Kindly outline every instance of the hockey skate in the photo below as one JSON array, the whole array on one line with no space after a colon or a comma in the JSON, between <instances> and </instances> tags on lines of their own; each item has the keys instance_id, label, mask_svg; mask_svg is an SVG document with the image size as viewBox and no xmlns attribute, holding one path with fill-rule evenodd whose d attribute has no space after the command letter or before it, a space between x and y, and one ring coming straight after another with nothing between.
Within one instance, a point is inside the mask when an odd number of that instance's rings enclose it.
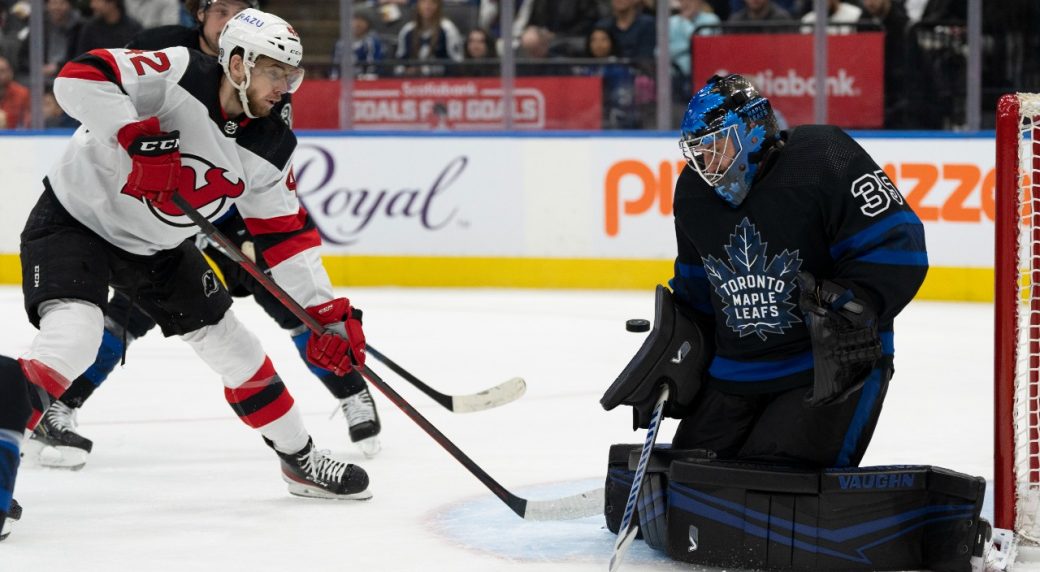
<instances>
[{"instance_id":1,"label":"hockey skate","mask_svg":"<svg viewBox=\"0 0 1040 572\"><path fill-rule=\"evenodd\" d=\"M373 494L367 489L369 481L366 473L361 467L336 460L329 456L328 451L315 449L313 440L309 439L307 444L301 451L291 454L282 453L274 449L281 461L282 477L288 484L289 492L294 495L306 497L336 499L368 500ZM274 450L273 443L265 438L265 442Z\"/></svg>"},{"instance_id":2,"label":"hockey skate","mask_svg":"<svg viewBox=\"0 0 1040 572\"><path fill-rule=\"evenodd\" d=\"M358 446L366 458L373 458L381 449L381 443L378 436L381 430L381 426L375 404L367 388L363 388L360 392L340 400L340 406L348 422L350 439Z\"/></svg>"},{"instance_id":3,"label":"hockey skate","mask_svg":"<svg viewBox=\"0 0 1040 572\"><path fill-rule=\"evenodd\" d=\"M47 410L26 445L27 457L34 459L40 465L45 467L78 470L84 466L88 455L92 449L92 441L84 437L76 432L76 413L78 409L71 408L61 401L55 401Z\"/></svg>"},{"instance_id":4,"label":"hockey skate","mask_svg":"<svg viewBox=\"0 0 1040 572\"><path fill-rule=\"evenodd\" d=\"M0 511L0 541L2 541L10 535L13 523L19 520L22 514L22 509L16 500L12 499L10 508L7 513Z\"/></svg>"}]
</instances>

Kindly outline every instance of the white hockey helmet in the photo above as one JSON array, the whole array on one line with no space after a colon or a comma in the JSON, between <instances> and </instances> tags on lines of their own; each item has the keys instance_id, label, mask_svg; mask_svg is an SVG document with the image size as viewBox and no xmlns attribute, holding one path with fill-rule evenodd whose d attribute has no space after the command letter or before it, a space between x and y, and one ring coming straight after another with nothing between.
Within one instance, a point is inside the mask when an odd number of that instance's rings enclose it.
<instances>
[{"instance_id":1,"label":"white hockey helmet","mask_svg":"<svg viewBox=\"0 0 1040 572\"><path fill-rule=\"evenodd\" d=\"M303 53L302 45L298 34L286 21L275 15L251 8L240 12L227 22L220 36L218 60L222 67L227 78L238 91L247 115L251 117L255 117L249 108L246 92L251 82L252 69L260 56L265 56L298 69L293 73L287 74L286 79L289 93L295 92L302 82L303 70L299 66ZM243 61L247 71L244 82L240 84L235 82L230 73L230 62L232 54L237 48L241 48Z\"/></svg>"}]
</instances>

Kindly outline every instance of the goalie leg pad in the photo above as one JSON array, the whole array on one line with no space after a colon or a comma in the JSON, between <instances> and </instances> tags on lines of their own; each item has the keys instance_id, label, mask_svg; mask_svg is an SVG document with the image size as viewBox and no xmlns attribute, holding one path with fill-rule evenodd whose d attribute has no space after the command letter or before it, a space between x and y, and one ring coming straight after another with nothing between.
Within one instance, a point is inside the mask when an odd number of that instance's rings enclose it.
<instances>
[{"instance_id":1,"label":"goalie leg pad","mask_svg":"<svg viewBox=\"0 0 1040 572\"><path fill-rule=\"evenodd\" d=\"M663 384L671 385L670 396L664 410L665 416L680 417L691 404L699 391L711 352L707 347L704 334L696 323L677 309L672 293L658 284L656 294L654 327L636 354L599 401L605 410L610 410L622 404L634 406L634 427L647 428L655 404L658 387Z\"/></svg>"},{"instance_id":2,"label":"goalie leg pad","mask_svg":"<svg viewBox=\"0 0 1040 572\"><path fill-rule=\"evenodd\" d=\"M746 568L777 568L801 570L892 570L923 569L967 572L988 532L988 523L979 519L986 481L937 467L923 466L879 467L817 471L785 470L770 466L731 463L674 461L668 472L667 552L673 559L705 565Z\"/></svg>"}]
</instances>

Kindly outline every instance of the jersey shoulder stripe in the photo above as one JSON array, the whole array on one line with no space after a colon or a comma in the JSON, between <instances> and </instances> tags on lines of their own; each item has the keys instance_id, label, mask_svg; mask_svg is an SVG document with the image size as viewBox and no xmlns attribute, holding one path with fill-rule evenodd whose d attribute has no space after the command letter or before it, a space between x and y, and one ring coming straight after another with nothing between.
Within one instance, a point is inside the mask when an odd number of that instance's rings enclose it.
<instances>
[{"instance_id":1,"label":"jersey shoulder stripe","mask_svg":"<svg viewBox=\"0 0 1040 572\"><path fill-rule=\"evenodd\" d=\"M112 53L106 50L98 49L82 54L65 65L61 70L58 77L94 81L107 81L116 85L125 94L126 92L122 84L121 73Z\"/></svg>"}]
</instances>

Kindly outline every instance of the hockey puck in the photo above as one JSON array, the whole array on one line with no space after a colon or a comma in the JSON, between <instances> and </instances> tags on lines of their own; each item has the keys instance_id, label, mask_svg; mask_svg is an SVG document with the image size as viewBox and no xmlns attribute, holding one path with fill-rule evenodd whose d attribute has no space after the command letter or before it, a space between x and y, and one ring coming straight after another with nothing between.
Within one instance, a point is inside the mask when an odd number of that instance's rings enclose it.
<instances>
[{"instance_id":1,"label":"hockey puck","mask_svg":"<svg viewBox=\"0 0 1040 572\"><path fill-rule=\"evenodd\" d=\"M646 332L650 330L650 321L643 319L630 319L626 321L626 330L630 332Z\"/></svg>"}]
</instances>

